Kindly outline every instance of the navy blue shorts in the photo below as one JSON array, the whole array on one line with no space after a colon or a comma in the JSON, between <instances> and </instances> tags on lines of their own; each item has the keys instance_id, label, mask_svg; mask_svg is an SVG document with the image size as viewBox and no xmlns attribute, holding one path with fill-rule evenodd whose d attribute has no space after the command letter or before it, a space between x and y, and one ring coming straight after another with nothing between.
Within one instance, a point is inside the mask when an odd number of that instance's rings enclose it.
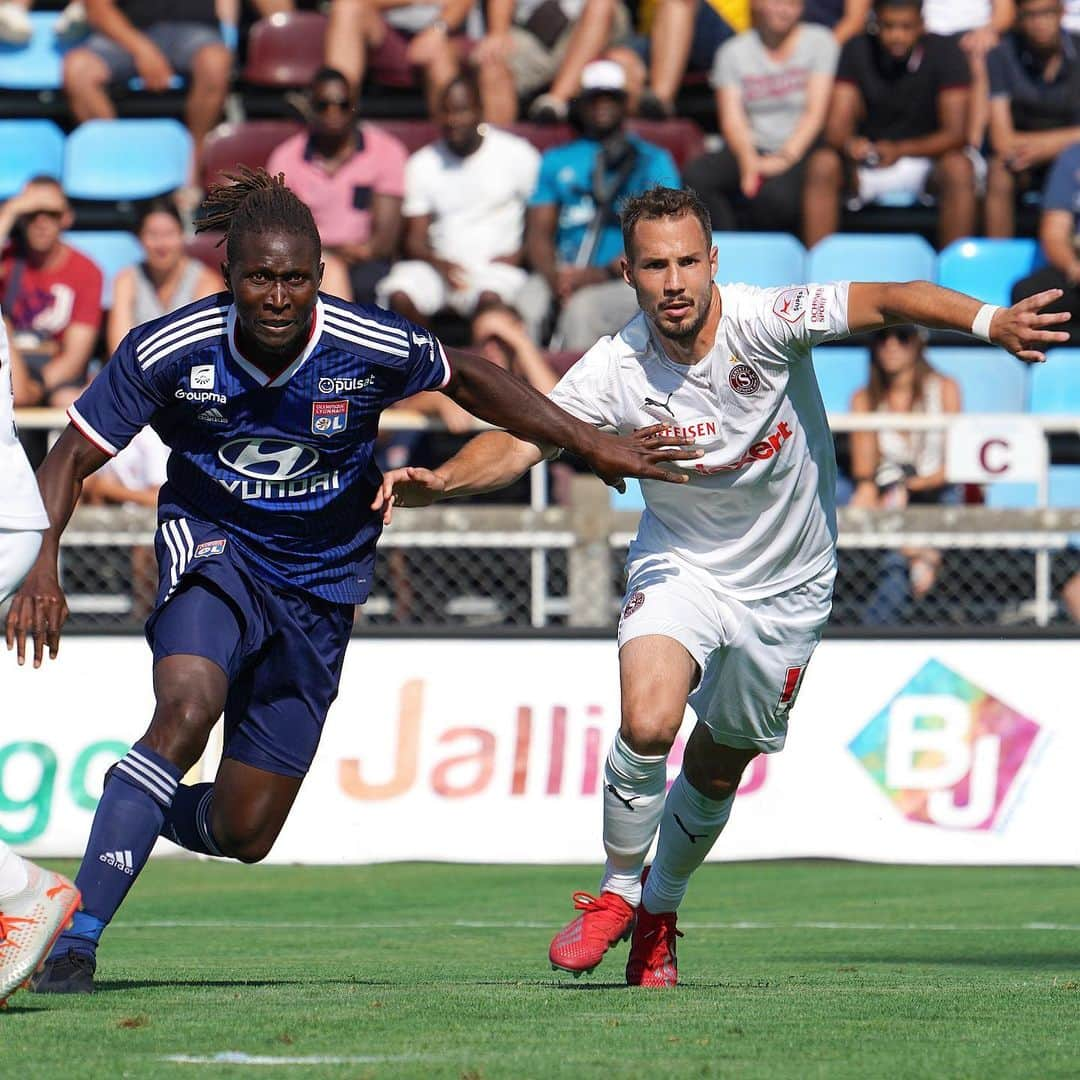
<instances>
[{"instance_id":1,"label":"navy blue shorts","mask_svg":"<svg viewBox=\"0 0 1080 1080\"><path fill-rule=\"evenodd\" d=\"M223 756L275 774L303 777L309 769L318 746L327 712L337 693L343 659L352 628L353 606L325 601L308 594L281 589L267 583L221 531L190 518L164 524L155 538L159 569L158 601L145 626L156 664L165 657L180 654L201 656L219 665L228 677Z\"/></svg>"}]
</instances>

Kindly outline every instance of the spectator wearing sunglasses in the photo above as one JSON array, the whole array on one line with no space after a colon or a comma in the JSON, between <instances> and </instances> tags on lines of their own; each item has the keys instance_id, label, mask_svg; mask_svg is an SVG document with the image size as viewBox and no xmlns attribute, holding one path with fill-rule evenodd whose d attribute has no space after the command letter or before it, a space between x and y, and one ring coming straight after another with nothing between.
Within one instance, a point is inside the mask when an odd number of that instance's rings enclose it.
<instances>
[{"instance_id":1,"label":"spectator wearing sunglasses","mask_svg":"<svg viewBox=\"0 0 1080 1080\"><path fill-rule=\"evenodd\" d=\"M388 274L401 232L407 150L397 138L366 122L357 122L356 97L343 73L331 68L321 68L314 76L304 99L308 128L277 147L267 161L270 174L284 173L289 187L311 208L326 254L340 258L347 267L353 298L357 303L374 304L376 283Z\"/></svg>"},{"instance_id":2,"label":"spectator wearing sunglasses","mask_svg":"<svg viewBox=\"0 0 1080 1080\"><path fill-rule=\"evenodd\" d=\"M38 176L29 180L20 192L0 207L0 305L11 319L14 341L37 388L40 404L63 408L72 402L85 382L87 369L101 324L103 274L93 261L63 242L62 233L73 225L74 217L61 185L51 176Z\"/></svg>"},{"instance_id":3,"label":"spectator wearing sunglasses","mask_svg":"<svg viewBox=\"0 0 1080 1080\"><path fill-rule=\"evenodd\" d=\"M957 502L959 492L945 480L945 431L913 431L885 430L854 432L851 438L851 472L855 486L850 505L874 508L898 508L913 504ZM959 386L954 380L936 371L925 358L925 333L914 327L888 327L874 334L870 356L870 382L854 394L850 407L853 413L908 413L935 415L960 413L962 406ZM932 589L941 566L941 552L926 548L908 548L887 553L879 570L876 589L862 616L867 625L899 622L908 603L921 601Z\"/></svg>"}]
</instances>

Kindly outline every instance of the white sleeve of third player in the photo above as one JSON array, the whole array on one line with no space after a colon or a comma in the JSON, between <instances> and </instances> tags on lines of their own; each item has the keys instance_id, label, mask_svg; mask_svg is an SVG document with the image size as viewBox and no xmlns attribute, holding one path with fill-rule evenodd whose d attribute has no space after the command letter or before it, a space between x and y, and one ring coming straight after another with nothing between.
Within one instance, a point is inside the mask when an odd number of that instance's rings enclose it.
<instances>
[{"instance_id":1,"label":"white sleeve of third player","mask_svg":"<svg viewBox=\"0 0 1080 1080\"><path fill-rule=\"evenodd\" d=\"M763 290L762 319L763 332L770 342L781 354L793 351L801 353L816 345L847 337L850 333L848 322L848 298L850 282L843 281L823 284L811 284Z\"/></svg>"},{"instance_id":2,"label":"white sleeve of third player","mask_svg":"<svg viewBox=\"0 0 1080 1080\"><path fill-rule=\"evenodd\" d=\"M610 338L603 338L571 367L549 394L549 398L562 409L578 419L598 427L615 429L618 425L614 414L612 388L612 359L610 355Z\"/></svg>"}]
</instances>

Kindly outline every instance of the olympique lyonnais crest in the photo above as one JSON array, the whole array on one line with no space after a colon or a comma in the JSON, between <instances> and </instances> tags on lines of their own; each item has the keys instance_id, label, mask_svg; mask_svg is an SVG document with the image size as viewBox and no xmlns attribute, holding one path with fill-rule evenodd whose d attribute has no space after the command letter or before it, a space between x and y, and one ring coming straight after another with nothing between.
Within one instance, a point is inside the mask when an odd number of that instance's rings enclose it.
<instances>
[{"instance_id":1,"label":"olympique lyonnais crest","mask_svg":"<svg viewBox=\"0 0 1080 1080\"><path fill-rule=\"evenodd\" d=\"M312 418L311 429L313 434L323 436L330 436L346 429L348 416L348 400L338 400L336 401L318 401L312 403Z\"/></svg>"},{"instance_id":2,"label":"olympique lyonnais crest","mask_svg":"<svg viewBox=\"0 0 1080 1080\"><path fill-rule=\"evenodd\" d=\"M196 548L194 554L195 558L205 558L220 555L225 551L226 545L226 539L222 538L218 538L201 542Z\"/></svg>"}]
</instances>

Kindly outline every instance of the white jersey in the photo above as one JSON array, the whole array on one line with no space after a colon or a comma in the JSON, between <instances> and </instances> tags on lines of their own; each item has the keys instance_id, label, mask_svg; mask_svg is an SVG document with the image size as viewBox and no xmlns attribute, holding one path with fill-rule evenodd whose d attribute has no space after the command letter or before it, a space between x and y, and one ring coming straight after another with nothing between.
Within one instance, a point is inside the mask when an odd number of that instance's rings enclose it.
<instances>
[{"instance_id":1,"label":"white jersey","mask_svg":"<svg viewBox=\"0 0 1080 1080\"><path fill-rule=\"evenodd\" d=\"M631 563L648 554L672 554L704 569L731 595L747 600L776 595L800 585L835 565L835 453L810 355L811 345L847 336L848 282L766 290L738 284L721 286L722 311L712 352L692 366L675 363L664 352L642 312L614 336L602 338L564 377L550 395L556 404L584 421L625 434L663 420L676 435L691 435L705 454L701 459L678 463L689 470L690 482L682 485L646 480L640 482L646 507L628 557Z\"/></svg>"},{"instance_id":2,"label":"white jersey","mask_svg":"<svg viewBox=\"0 0 1080 1080\"><path fill-rule=\"evenodd\" d=\"M48 520L33 473L18 439L14 423L12 378L7 336L0 323L0 530L40 530L48 528Z\"/></svg>"}]
</instances>

